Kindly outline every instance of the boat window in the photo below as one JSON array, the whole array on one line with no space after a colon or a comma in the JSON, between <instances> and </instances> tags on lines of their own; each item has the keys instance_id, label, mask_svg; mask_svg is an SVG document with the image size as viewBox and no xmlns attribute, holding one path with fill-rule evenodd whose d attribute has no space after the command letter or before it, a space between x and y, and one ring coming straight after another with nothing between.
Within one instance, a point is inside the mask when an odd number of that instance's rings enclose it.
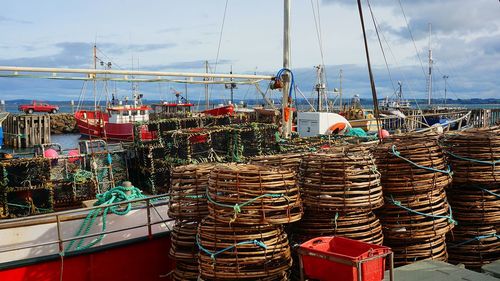
<instances>
[{"instance_id":1,"label":"boat window","mask_svg":"<svg viewBox=\"0 0 500 281\"><path fill-rule=\"evenodd\" d=\"M125 116L129 116L129 111L122 111L122 115Z\"/></svg>"},{"instance_id":2,"label":"boat window","mask_svg":"<svg viewBox=\"0 0 500 281\"><path fill-rule=\"evenodd\" d=\"M138 111L136 110L132 110L131 113L132 116L136 116L138 113Z\"/></svg>"},{"instance_id":3,"label":"boat window","mask_svg":"<svg viewBox=\"0 0 500 281\"><path fill-rule=\"evenodd\" d=\"M140 113L141 115L145 115L146 113L146 111L145 110L141 110Z\"/></svg>"}]
</instances>

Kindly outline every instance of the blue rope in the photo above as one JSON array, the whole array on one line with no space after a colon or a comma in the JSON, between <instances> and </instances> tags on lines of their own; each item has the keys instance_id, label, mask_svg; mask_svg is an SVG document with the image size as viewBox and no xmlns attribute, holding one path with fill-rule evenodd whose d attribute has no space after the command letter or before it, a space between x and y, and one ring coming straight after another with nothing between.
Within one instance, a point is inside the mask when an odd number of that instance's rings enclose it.
<instances>
[{"instance_id":1,"label":"blue rope","mask_svg":"<svg viewBox=\"0 0 500 281\"><path fill-rule=\"evenodd\" d=\"M488 238L495 237L499 239L500 239L500 235L496 234L491 234L487 235L477 236L473 238L462 242L457 244L449 243L452 244L452 245L447 248L454 248L462 245L467 244L474 241L477 241Z\"/></svg>"},{"instance_id":2,"label":"blue rope","mask_svg":"<svg viewBox=\"0 0 500 281\"><path fill-rule=\"evenodd\" d=\"M499 198L500 198L500 194L495 193L487 189L481 187L477 187L477 188L482 190L483 191L495 196Z\"/></svg>"},{"instance_id":3,"label":"blue rope","mask_svg":"<svg viewBox=\"0 0 500 281\"><path fill-rule=\"evenodd\" d=\"M236 218L237 214L241 213L241 207L243 207L252 203L259 199L266 197L277 198L285 196L282 194L266 194L260 195L245 202L240 204L237 203L233 205L226 204L217 202L210 197L208 188L207 186L206 193L206 197L208 201L218 206L224 207L227 208L232 208L234 211L234 217Z\"/></svg>"},{"instance_id":4,"label":"blue rope","mask_svg":"<svg viewBox=\"0 0 500 281\"><path fill-rule=\"evenodd\" d=\"M235 244L215 252L212 252L202 246L199 240L199 236L197 233L196 238L196 242L199 249L204 252L208 255L214 260L216 256L224 252L232 249L238 247L236 246L245 245L254 245L260 247L267 250L267 246L262 242L257 240L249 240L241 242L239 242Z\"/></svg>"},{"instance_id":5,"label":"blue rope","mask_svg":"<svg viewBox=\"0 0 500 281\"><path fill-rule=\"evenodd\" d=\"M458 159L459 159L472 162L488 165L492 165L494 166L499 163L500 163L500 160L490 161L476 159L470 158L465 157L457 155L451 152L447 151L446 153Z\"/></svg>"},{"instance_id":6,"label":"blue rope","mask_svg":"<svg viewBox=\"0 0 500 281\"><path fill-rule=\"evenodd\" d=\"M450 205L449 208L449 214L448 216L436 215L432 215L420 212L407 207L402 205L403 204L399 201L394 200L392 196L391 197L389 200L392 204L410 212L420 215L433 218L444 218L448 219L448 222L457 225L458 223L457 221L453 219L452 214L452 210Z\"/></svg>"},{"instance_id":7,"label":"blue rope","mask_svg":"<svg viewBox=\"0 0 500 281\"><path fill-rule=\"evenodd\" d=\"M292 97L292 92L294 88L294 77L293 73L290 69L286 68L283 68L279 70L276 76L279 80L281 76L282 76L284 72L289 72L291 77L291 83L289 91L289 97Z\"/></svg>"},{"instance_id":8,"label":"blue rope","mask_svg":"<svg viewBox=\"0 0 500 281\"><path fill-rule=\"evenodd\" d=\"M429 170L435 172L443 173L445 174L452 175L452 173L449 165L447 170L441 170L430 167L420 165L400 155L400 152L396 150L396 145L393 145L392 148L392 154L397 157L419 168Z\"/></svg>"}]
</instances>

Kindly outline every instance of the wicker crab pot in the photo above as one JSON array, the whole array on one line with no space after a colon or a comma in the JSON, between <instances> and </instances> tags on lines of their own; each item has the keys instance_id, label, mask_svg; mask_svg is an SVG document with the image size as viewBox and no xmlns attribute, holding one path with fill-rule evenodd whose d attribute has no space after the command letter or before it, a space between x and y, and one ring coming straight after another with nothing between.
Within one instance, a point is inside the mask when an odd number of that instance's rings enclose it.
<instances>
[{"instance_id":1,"label":"wicker crab pot","mask_svg":"<svg viewBox=\"0 0 500 281\"><path fill-rule=\"evenodd\" d=\"M190 165L178 166L172 169L171 176L171 198L169 202L169 208L168 213L170 217L180 220L192 220L199 221L208 214L208 206L206 196L206 192L208 185L208 179L214 164L200 164L196 165Z\"/></svg>"},{"instance_id":2,"label":"wicker crab pot","mask_svg":"<svg viewBox=\"0 0 500 281\"><path fill-rule=\"evenodd\" d=\"M303 159L300 170L301 175L300 184L304 202L304 206L307 211L335 213L339 211L345 212L352 211L369 211L381 207L384 201L382 194L382 188L379 174L373 158L367 148L361 147L347 146L325 152L307 155Z\"/></svg>"},{"instance_id":3,"label":"wicker crab pot","mask_svg":"<svg viewBox=\"0 0 500 281\"><path fill-rule=\"evenodd\" d=\"M198 222L178 221L173 228L171 239L172 242L169 254L170 257L175 260L175 268L173 274L174 280L197 280L198 274L198 263L197 259L198 253L198 248L196 244L196 237Z\"/></svg>"},{"instance_id":4,"label":"wicker crab pot","mask_svg":"<svg viewBox=\"0 0 500 281\"><path fill-rule=\"evenodd\" d=\"M288 170L278 170L263 166L247 164L220 164L213 168L210 176L207 194L209 213L219 222L243 224L248 225L275 224L282 224L294 222L301 219L303 210L298 186L295 179L295 172Z\"/></svg>"},{"instance_id":5,"label":"wicker crab pot","mask_svg":"<svg viewBox=\"0 0 500 281\"><path fill-rule=\"evenodd\" d=\"M334 215L326 215L322 213L313 213L305 212L304 216L300 222L294 224L293 229L293 235L292 240L298 243L302 243L316 237L325 236L341 236L373 244L381 245L383 240L382 227L378 218L371 212L337 213Z\"/></svg>"},{"instance_id":6,"label":"wicker crab pot","mask_svg":"<svg viewBox=\"0 0 500 281\"><path fill-rule=\"evenodd\" d=\"M500 228L491 225L487 226L473 226L460 224L451 232L447 236L447 245L449 256L449 262L455 264L462 263L468 268L479 270L484 264L487 264L497 260L500 255L500 236L498 235Z\"/></svg>"},{"instance_id":7,"label":"wicker crab pot","mask_svg":"<svg viewBox=\"0 0 500 281\"><path fill-rule=\"evenodd\" d=\"M473 184L496 184L500 183L500 136L499 127L491 127L493 128L467 130L462 132L447 135L442 139L448 155L454 172L454 185Z\"/></svg>"},{"instance_id":8,"label":"wicker crab pot","mask_svg":"<svg viewBox=\"0 0 500 281\"><path fill-rule=\"evenodd\" d=\"M451 184L451 171L446 161L445 156L437 140L437 136L432 134L419 136L412 135L402 136L395 136L386 140L374 150L378 168L382 176L382 183L385 194L399 195L406 194L423 193L434 190L445 188Z\"/></svg>"},{"instance_id":9,"label":"wicker crab pot","mask_svg":"<svg viewBox=\"0 0 500 281\"><path fill-rule=\"evenodd\" d=\"M200 278L204 280L281 280L286 277L286 273L290 267L292 262L287 236L281 226L269 225L255 225L255 226L221 223L214 220L214 218L209 216L203 220L199 226L196 238L200 251L199 257L200 271Z\"/></svg>"},{"instance_id":10,"label":"wicker crab pot","mask_svg":"<svg viewBox=\"0 0 500 281\"><path fill-rule=\"evenodd\" d=\"M454 215L459 224L490 225L500 225L500 185L492 186L468 185L468 186L454 187L447 191L449 201L453 209Z\"/></svg>"},{"instance_id":11,"label":"wicker crab pot","mask_svg":"<svg viewBox=\"0 0 500 281\"><path fill-rule=\"evenodd\" d=\"M452 211L446 199L446 195L443 190L436 190L436 191L410 196L397 196L389 197L386 204L383 208L379 210L380 216L379 217L384 229L384 234L387 238L392 240L397 239L427 239L438 236L442 236L452 229L456 223L452 216Z\"/></svg>"},{"instance_id":12,"label":"wicker crab pot","mask_svg":"<svg viewBox=\"0 0 500 281\"><path fill-rule=\"evenodd\" d=\"M287 153L285 154L278 154L272 155L256 156L251 158L250 161L251 164L264 165L273 167L277 168L286 169L292 170L298 174L301 161L305 153Z\"/></svg>"},{"instance_id":13,"label":"wicker crab pot","mask_svg":"<svg viewBox=\"0 0 500 281\"><path fill-rule=\"evenodd\" d=\"M400 266L416 262L417 261L429 259L443 261L447 261L448 257L445 240L445 236L437 236L427 239L420 239L416 240L412 239L406 240L391 240L385 239L384 244L391 247L392 251L395 253L394 260L394 266Z\"/></svg>"}]
</instances>

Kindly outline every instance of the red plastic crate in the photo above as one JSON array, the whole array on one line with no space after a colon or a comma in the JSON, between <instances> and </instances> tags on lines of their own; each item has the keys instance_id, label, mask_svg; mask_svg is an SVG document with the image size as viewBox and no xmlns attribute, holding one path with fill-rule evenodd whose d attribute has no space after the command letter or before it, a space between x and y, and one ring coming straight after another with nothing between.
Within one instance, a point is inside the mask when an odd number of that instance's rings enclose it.
<instances>
[{"instance_id":1,"label":"red plastic crate","mask_svg":"<svg viewBox=\"0 0 500 281\"><path fill-rule=\"evenodd\" d=\"M361 262L361 275L362 281L379 281L383 279L385 268L385 257L391 252L390 248L340 237L320 237L309 240L301 245L298 252L302 260L304 273L309 278L325 281L333 280L344 281L358 281L358 272L355 264Z\"/></svg>"}]
</instances>

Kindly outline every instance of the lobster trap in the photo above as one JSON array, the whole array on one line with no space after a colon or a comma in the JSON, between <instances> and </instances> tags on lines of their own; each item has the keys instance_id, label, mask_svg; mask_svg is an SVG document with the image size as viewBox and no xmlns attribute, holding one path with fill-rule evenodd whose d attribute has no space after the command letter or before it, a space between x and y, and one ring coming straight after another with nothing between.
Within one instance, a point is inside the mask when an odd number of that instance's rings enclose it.
<instances>
[{"instance_id":1,"label":"lobster trap","mask_svg":"<svg viewBox=\"0 0 500 281\"><path fill-rule=\"evenodd\" d=\"M0 192L0 204L3 210L3 217L22 217L37 214L52 212L54 207L53 192L51 188L35 187L19 187L15 188L4 188L2 192Z\"/></svg>"},{"instance_id":2,"label":"lobster trap","mask_svg":"<svg viewBox=\"0 0 500 281\"><path fill-rule=\"evenodd\" d=\"M54 209L59 210L74 207L80 207L83 201L95 199L97 192L97 186L96 182L92 179L87 179L82 181L56 181L52 182L52 188L54 192Z\"/></svg>"},{"instance_id":3,"label":"lobster trap","mask_svg":"<svg viewBox=\"0 0 500 281\"><path fill-rule=\"evenodd\" d=\"M366 147L355 146L342 146L319 153L314 153L304 156L300 170L300 183L301 191L303 196L305 209L309 211L326 212L333 214L338 212L361 211L359 210L370 211L376 209L382 206L384 201L380 179L380 175L371 154Z\"/></svg>"},{"instance_id":4,"label":"lobster trap","mask_svg":"<svg viewBox=\"0 0 500 281\"><path fill-rule=\"evenodd\" d=\"M296 182L294 172L287 170L278 170L267 167L247 164L219 164L211 170L207 195L209 211L215 220L220 222L231 223L235 222L244 225L273 224L286 224L300 220L303 212L302 203L299 192L299 188Z\"/></svg>"},{"instance_id":5,"label":"lobster trap","mask_svg":"<svg viewBox=\"0 0 500 281\"><path fill-rule=\"evenodd\" d=\"M219 223L209 216L203 220L198 228L198 232L196 237L198 245L200 249L199 260L200 278L203 280L284 280L292 263L290 248L286 234L281 226L271 225L257 225L253 226L223 223Z\"/></svg>"},{"instance_id":6,"label":"lobster trap","mask_svg":"<svg viewBox=\"0 0 500 281\"><path fill-rule=\"evenodd\" d=\"M26 158L12 159L0 162L0 186L9 187L13 188L18 187L22 188L29 186L41 186L45 184L49 181L51 176L50 167L50 161L55 161L49 159L37 157L38 158Z\"/></svg>"}]
</instances>

